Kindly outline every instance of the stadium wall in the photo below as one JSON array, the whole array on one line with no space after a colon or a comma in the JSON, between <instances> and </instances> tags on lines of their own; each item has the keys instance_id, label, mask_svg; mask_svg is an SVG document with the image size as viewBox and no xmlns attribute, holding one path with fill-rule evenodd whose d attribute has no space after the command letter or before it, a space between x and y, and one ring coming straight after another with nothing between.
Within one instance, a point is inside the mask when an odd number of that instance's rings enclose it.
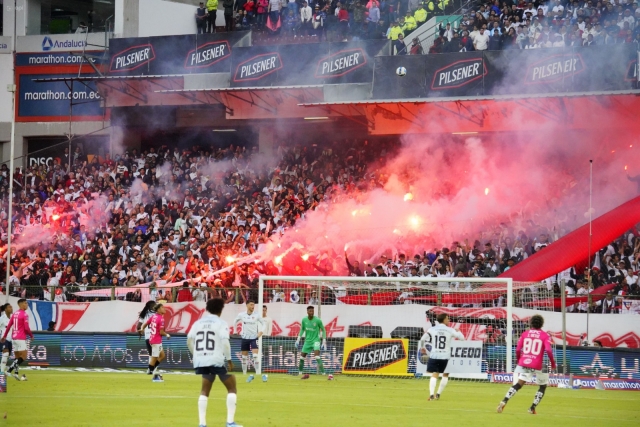
<instances>
[{"instance_id":1,"label":"stadium wall","mask_svg":"<svg viewBox=\"0 0 640 427\"><path fill-rule=\"evenodd\" d=\"M37 332L34 340L28 343L28 362L33 365L56 367L106 368L147 368L148 354L145 343L137 334L95 333L71 333ZM567 358L572 361L568 372L582 378L584 388L591 388L590 383L597 374L608 379L611 384L606 388L640 391L639 351L624 349L605 349L574 347L568 347ZM294 337L263 337L263 372L291 373L297 371L297 362ZM192 359L187 347L185 334L172 334L170 340L163 340L163 347L166 353L163 369L192 369ZM321 354L327 372L338 372L342 370L345 345L345 338L328 338L326 351ZM414 374L416 370L417 341L410 341L406 359L406 374ZM238 371L241 366L240 339L232 336L231 341L232 358ZM492 355L504 352L496 346L484 346L482 358L487 364L492 362ZM490 378L494 382L510 382L511 374L497 373ZM306 369L315 370L308 359Z\"/></svg>"},{"instance_id":2,"label":"stadium wall","mask_svg":"<svg viewBox=\"0 0 640 427\"><path fill-rule=\"evenodd\" d=\"M56 331L71 332L131 332L135 330L137 314L142 308L142 303L119 301L109 301L78 303L59 303L29 300L30 324L34 330L46 330L50 321L54 321ZM416 304L384 306L341 305L322 305L322 315L329 337L346 337L349 325L373 325L382 327L384 337L389 337L396 327L429 327L426 312L430 310L435 312L448 310L444 308ZM633 314L595 314L590 316L589 331L591 341L599 340L606 347L619 347L640 348L640 332L637 327L639 318ZM299 331L301 318L305 316L307 306L287 303L268 303L270 317L274 320L273 335L296 337ZM205 303L201 302L166 304L166 328L168 333L186 333L194 322L204 313ZM569 313L567 317L567 341L569 345L577 345L581 335L586 332L587 314ZM456 308L458 315L486 320L495 319L497 325L504 318L506 310L502 308L479 309L471 308L463 312ZM545 328L552 336L557 344L561 343L562 317L559 312L544 312ZM460 328L468 340L483 340L487 338L487 325L479 323L461 323ZM515 328L525 329L530 316L540 311L514 308ZM244 305L228 304L222 317L231 324L237 313L244 311ZM8 300L15 306L18 300L11 296Z\"/></svg>"}]
</instances>

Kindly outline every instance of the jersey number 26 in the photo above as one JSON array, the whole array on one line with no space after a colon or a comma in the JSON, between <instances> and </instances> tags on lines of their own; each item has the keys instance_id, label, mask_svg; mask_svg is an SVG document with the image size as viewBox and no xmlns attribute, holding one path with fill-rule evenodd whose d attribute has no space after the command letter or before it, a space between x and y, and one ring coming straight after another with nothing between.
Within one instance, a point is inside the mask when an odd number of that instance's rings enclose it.
<instances>
[{"instance_id":1,"label":"jersey number 26","mask_svg":"<svg viewBox=\"0 0 640 427\"><path fill-rule=\"evenodd\" d=\"M215 343L214 339L215 333L212 331L203 332L205 331L201 331L196 334L195 349L197 351L204 351L205 349L212 352L215 348Z\"/></svg>"}]
</instances>

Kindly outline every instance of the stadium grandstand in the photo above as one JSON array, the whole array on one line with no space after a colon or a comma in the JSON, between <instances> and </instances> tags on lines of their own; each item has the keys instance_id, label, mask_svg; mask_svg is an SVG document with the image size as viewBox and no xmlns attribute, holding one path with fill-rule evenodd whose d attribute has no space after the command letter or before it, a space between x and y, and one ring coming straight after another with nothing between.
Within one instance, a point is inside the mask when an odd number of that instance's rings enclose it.
<instances>
[{"instance_id":1,"label":"stadium grandstand","mask_svg":"<svg viewBox=\"0 0 640 427\"><path fill-rule=\"evenodd\" d=\"M544 322L564 377L551 385L587 376L589 388L639 387L637 348L640 347L640 6L632 0L534 2L468 0L150 0L96 5L95 9L48 17L42 10L40 35L6 14L0 39L0 77L7 81L13 100L0 100L0 302L19 303L31 317L31 325L45 350L29 352L33 367L146 368L155 375L164 356L140 340L155 307L167 355L162 369L191 369L186 334L221 297L227 321L244 319L230 326L232 357L246 374L349 374L346 366L360 347L347 345L349 339L404 341L403 366L371 368L372 375L419 378L431 372L420 348L435 323L460 325L478 370L462 372L460 379L511 383L518 353L512 351L533 316L535 326ZM302 325L314 323L314 312L326 328L317 346L299 347ZM86 348L125 353L122 360L89 361ZM252 323L255 312L271 317L269 333ZM625 381L623 385L601 385L600 380Z\"/></svg>"}]
</instances>

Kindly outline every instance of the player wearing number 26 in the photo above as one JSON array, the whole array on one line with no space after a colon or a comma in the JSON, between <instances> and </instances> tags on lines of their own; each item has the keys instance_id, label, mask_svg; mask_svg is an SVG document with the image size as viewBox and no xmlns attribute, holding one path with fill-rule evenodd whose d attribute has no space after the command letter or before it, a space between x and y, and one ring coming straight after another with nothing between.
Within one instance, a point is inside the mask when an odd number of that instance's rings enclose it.
<instances>
[{"instance_id":1,"label":"player wearing number 26","mask_svg":"<svg viewBox=\"0 0 640 427\"><path fill-rule=\"evenodd\" d=\"M551 338L547 333L541 330L544 323L543 317L539 315L533 315L530 321L530 329L522 334L518 342L516 349L517 367L514 373L514 377L517 377L518 381L514 386L510 388L502 402L500 402L496 412L501 413L508 402L525 383L532 380L535 373L536 377L536 382L539 388L535 395L534 400L528 412L531 414L536 414L536 408L543 397L548 384L549 374L543 368L544 354L546 353L549 359L552 369L556 369L556 365L551 345Z\"/></svg>"},{"instance_id":2,"label":"player wearing number 26","mask_svg":"<svg viewBox=\"0 0 640 427\"><path fill-rule=\"evenodd\" d=\"M227 372L227 366L230 372L233 368L229 338L229 325L220 317L224 307L224 300L217 298L207 301L205 315L193 325L188 334L187 343L189 349L193 356L193 363L196 374L202 376L201 392L198 403L199 421L199 427L206 427L206 415L209 393L217 375L227 390L227 427L241 427L234 422L237 398L237 393L235 377Z\"/></svg>"}]
</instances>

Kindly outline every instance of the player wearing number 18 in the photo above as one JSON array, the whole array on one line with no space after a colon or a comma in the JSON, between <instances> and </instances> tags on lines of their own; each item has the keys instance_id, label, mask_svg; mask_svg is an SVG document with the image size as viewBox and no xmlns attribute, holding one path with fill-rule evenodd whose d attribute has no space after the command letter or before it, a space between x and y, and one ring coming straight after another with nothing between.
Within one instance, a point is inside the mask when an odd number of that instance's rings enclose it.
<instances>
[{"instance_id":1,"label":"player wearing number 18","mask_svg":"<svg viewBox=\"0 0 640 427\"><path fill-rule=\"evenodd\" d=\"M450 345L452 338L464 340L464 335L458 330L449 327L449 318L447 314L441 313L436 318L438 324L430 328L422 337L419 344L420 352L422 353L426 352L425 346L427 342L431 345L431 349L427 366L427 372L431 373L430 386L429 384L430 394L429 401L438 400L445 388L448 382L448 373L445 372L450 356ZM440 374L442 374L442 379L436 395L435 393L437 381Z\"/></svg>"},{"instance_id":2,"label":"player wearing number 18","mask_svg":"<svg viewBox=\"0 0 640 427\"><path fill-rule=\"evenodd\" d=\"M193 363L196 374L202 376L202 383L200 396L198 401L199 427L206 427L206 416L209 393L217 375L228 391L226 402L227 408L227 427L241 427L234 422L237 398L236 382L235 377L227 372L227 365L230 372L233 368L233 363L231 359L230 337L228 324L220 318L224 305L224 300L216 298L208 301L206 305L206 313L202 318L195 322L188 334L187 343L189 349L193 356Z\"/></svg>"},{"instance_id":3,"label":"player wearing number 18","mask_svg":"<svg viewBox=\"0 0 640 427\"><path fill-rule=\"evenodd\" d=\"M522 334L518 342L516 349L517 368L515 369L514 378L517 374L518 382L509 389L505 397L500 403L497 409L498 414L502 412L507 403L525 383L532 380L535 373L536 377L536 382L539 388L534 397L533 403L528 411L531 414L536 414L536 408L544 396L548 382L549 374L543 370L543 366L544 354L547 353L552 369L556 369L556 365L553 354L550 336L545 332L541 330L544 323L544 318L539 315L533 315L530 320L530 329Z\"/></svg>"},{"instance_id":4,"label":"player wearing number 18","mask_svg":"<svg viewBox=\"0 0 640 427\"><path fill-rule=\"evenodd\" d=\"M320 349L326 349L326 331L322 321L317 317L314 316L314 306L307 306L307 317L302 319L300 332L296 341L296 347L298 347L302 336L306 337L300 354L298 375L303 372L306 356L313 351L317 365L318 373L324 375L324 369L322 360L320 356ZM301 379L308 379L309 375L305 373Z\"/></svg>"}]
</instances>

